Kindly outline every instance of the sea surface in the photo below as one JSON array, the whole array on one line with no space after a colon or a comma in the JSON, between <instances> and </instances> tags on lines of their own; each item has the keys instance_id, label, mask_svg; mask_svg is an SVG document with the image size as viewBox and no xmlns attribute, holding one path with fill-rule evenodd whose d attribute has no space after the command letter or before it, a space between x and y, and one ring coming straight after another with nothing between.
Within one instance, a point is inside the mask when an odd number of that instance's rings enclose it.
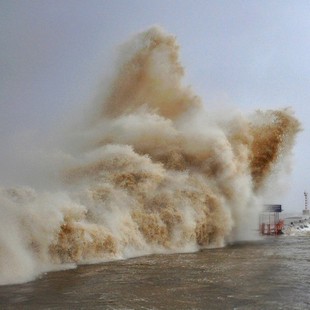
<instances>
[{"instance_id":1,"label":"sea surface","mask_svg":"<svg viewBox=\"0 0 310 310\"><path fill-rule=\"evenodd\" d=\"M80 266L76 269L48 273L34 281L19 285L0 286L0 309L7 309L310 309L310 267L310 235L302 236L288 236L268 237L261 241L236 243L222 248L205 250L195 253L182 254L154 255L93 265Z\"/></svg>"}]
</instances>

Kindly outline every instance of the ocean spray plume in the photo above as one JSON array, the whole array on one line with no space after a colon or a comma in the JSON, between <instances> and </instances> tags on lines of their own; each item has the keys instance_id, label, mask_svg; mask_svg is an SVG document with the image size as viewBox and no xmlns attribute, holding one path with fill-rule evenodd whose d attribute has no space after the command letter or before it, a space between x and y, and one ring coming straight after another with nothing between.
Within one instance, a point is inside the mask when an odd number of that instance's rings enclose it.
<instances>
[{"instance_id":1,"label":"ocean spray plume","mask_svg":"<svg viewBox=\"0 0 310 310\"><path fill-rule=\"evenodd\" d=\"M251 123L251 133L253 137L251 160L250 166L252 177L254 181L255 188L258 189L270 172L276 162L281 160L284 156L291 152L295 137L300 128L299 122L293 117L293 113L288 109L277 111L265 111L267 112L258 111L255 116L255 120Z\"/></svg>"},{"instance_id":2,"label":"ocean spray plume","mask_svg":"<svg viewBox=\"0 0 310 310\"><path fill-rule=\"evenodd\" d=\"M88 125L87 134L82 133L79 140L80 148L86 151L66 156L66 170L60 165L62 189L55 192L21 188L1 190L2 233L0 247L0 258L1 283L28 281L43 271L62 267L67 263L89 263L153 253L195 251L202 247L222 246L227 241L232 241L242 238L249 222L249 217L257 218L265 183L277 163L290 155L299 124L290 110L258 112L248 118L237 111L223 117L211 117L192 90L182 85L184 71L177 56L179 48L174 37L155 27L134 37L125 45L115 78L107 94L96 108L95 117ZM24 263L26 268L19 268Z\"/></svg>"},{"instance_id":3,"label":"ocean spray plume","mask_svg":"<svg viewBox=\"0 0 310 310\"><path fill-rule=\"evenodd\" d=\"M190 108L194 106L201 106L200 99L192 93L189 87L182 87L182 78L184 74L184 70L179 60L179 48L174 37L165 33L160 28L154 27L137 35L129 42L123 46L124 61L119 68L118 75L111 87L103 105L101 116L106 117L115 117L129 113L144 105L163 117L172 119L184 113Z\"/></svg>"}]
</instances>

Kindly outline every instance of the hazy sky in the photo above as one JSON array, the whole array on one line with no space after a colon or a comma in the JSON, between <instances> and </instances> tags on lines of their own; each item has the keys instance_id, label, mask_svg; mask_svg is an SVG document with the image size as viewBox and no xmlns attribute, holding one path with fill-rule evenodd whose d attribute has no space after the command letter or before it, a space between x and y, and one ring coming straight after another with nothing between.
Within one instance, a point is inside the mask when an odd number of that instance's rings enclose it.
<instances>
[{"instance_id":1,"label":"hazy sky","mask_svg":"<svg viewBox=\"0 0 310 310\"><path fill-rule=\"evenodd\" d=\"M111 0L19 1L1 0L0 8L0 148L4 148L8 137L27 131L43 131L65 121L70 111L81 104L86 104L94 98L96 90L104 75L111 70L116 48L133 34L155 24L161 25L166 31L175 35L181 47L181 58L186 71L186 80L203 99L206 107L224 101L248 112L258 109L268 109L291 106L302 123L304 131L299 135L294 151L294 165L291 180L292 185L286 196L280 197L278 203L282 203L285 210L302 210L304 202L303 191L310 190L309 174L310 142L310 0L279 1L265 0L254 1L220 0L207 1Z\"/></svg>"}]
</instances>

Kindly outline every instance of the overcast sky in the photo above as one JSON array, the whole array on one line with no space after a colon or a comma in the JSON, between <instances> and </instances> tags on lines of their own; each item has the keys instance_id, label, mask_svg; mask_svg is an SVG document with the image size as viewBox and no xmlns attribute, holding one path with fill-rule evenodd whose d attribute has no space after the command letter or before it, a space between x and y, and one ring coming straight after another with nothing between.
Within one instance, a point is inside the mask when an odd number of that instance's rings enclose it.
<instances>
[{"instance_id":1,"label":"overcast sky","mask_svg":"<svg viewBox=\"0 0 310 310\"><path fill-rule=\"evenodd\" d=\"M104 0L24 1L1 0L0 8L0 148L4 149L7 138L19 132L30 131L44 131L65 121L70 110L93 99L97 88L103 77L111 68L117 46L128 39L133 34L155 24L160 25L175 36L181 46L181 59L186 71L186 80L203 99L206 106L225 101L247 112L257 109L269 109L291 106L302 123L304 131L299 135L294 151L294 165L291 180L292 185L286 196L280 197L278 203L283 203L285 210L301 210L304 205L303 190L310 191L310 146L310 11L310 0L279 1L265 0L254 1L220 0L165 1L157 0Z\"/></svg>"}]
</instances>

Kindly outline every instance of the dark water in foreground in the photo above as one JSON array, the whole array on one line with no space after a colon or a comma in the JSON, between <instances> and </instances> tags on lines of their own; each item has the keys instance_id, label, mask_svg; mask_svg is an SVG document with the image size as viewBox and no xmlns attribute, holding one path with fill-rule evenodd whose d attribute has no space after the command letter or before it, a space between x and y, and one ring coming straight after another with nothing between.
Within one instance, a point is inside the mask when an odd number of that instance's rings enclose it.
<instances>
[{"instance_id":1,"label":"dark water in foreground","mask_svg":"<svg viewBox=\"0 0 310 310\"><path fill-rule=\"evenodd\" d=\"M50 273L35 281L20 285L0 286L0 309L161 309L310 309L310 267L310 236L290 237L271 237L263 241L240 243L218 249L206 250L196 253L187 254L155 255L127 260L94 265L81 266L77 269Z\"/></svg>"}]
</instances>

